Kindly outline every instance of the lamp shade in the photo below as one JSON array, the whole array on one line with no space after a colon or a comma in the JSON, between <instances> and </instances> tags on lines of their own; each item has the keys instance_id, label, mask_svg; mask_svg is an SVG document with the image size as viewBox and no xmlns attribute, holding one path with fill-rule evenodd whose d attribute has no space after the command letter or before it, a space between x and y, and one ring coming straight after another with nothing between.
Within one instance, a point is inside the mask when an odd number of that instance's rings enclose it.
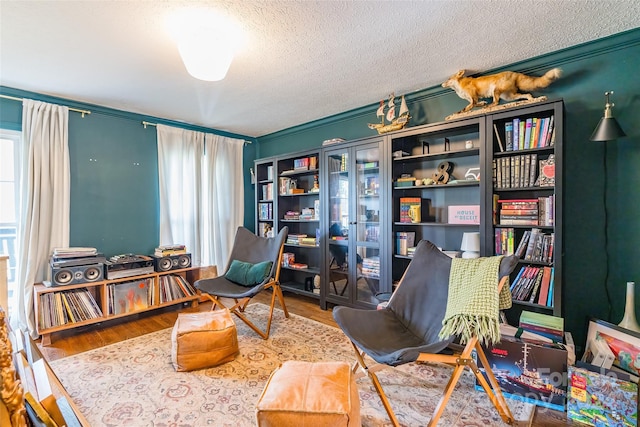
<instances>
[{"instance_id":1,"label":"lamp shade","mask_svg":"<svg viewBox=\"0 0 640 427\"><path fill-rule=\"evenodd\" d=\"M178 47L179 52L186 69L190 75L198 79L206 81L218 81L224 79L236 52L245 40L240 28L228 17L209 9L196 8L184 10L169 17L168 22L168 28Z\"/></svg>"},{"instance_id":2,"label":"lamp shade","mask_svg":"<svg viewBox=\"0 0 640 427\"><path fill-rule=\"evenodd\" d=\"M615 104L609 100L609 96L613 94L613 91L609 91L605 93L606 104L605 104L604 117L601 118L596 128L590 138L591 141L610 141L626 135L612 114L612 109Z\"/></svg>"},{"instance_id":3,"label":"lamp shade","mask_svg":"<svg viewBox=\"0 0 640 427\"><path fill-rule=\"evenodd\" d=\"M461 246L461 250L463 251L462 258L478 258L480 255L480 232L465 232L462 239Z\"/></svg>"},{"instance_id":4,"label":"lamp shade","mask_svg":"<svg viewBox=\"0 0 640 427\"><path fill-rule=\"evenodd\" d=\"M600 119L600 120L596 128L590 138L591 141L609 141L614 140L618 138L626 136L626 135L614 117L604 117Z\"/></svg>"}]
</instances>

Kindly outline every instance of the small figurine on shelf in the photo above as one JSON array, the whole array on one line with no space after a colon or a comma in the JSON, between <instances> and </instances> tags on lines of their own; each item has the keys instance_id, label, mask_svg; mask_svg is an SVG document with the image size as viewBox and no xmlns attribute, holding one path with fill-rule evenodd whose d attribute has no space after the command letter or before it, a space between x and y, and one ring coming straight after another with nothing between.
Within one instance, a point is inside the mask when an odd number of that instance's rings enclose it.
<instances>
[{"instance_id":1,"label":"small figurine on shelf","mask_svg":"<svg viewBox=\"0 0 640 427\"><path fill-rule=\"evenodd\" d=\"M311 193L315 193L320 191L319 186L318 175L314 175L314 179L313 186L309 191Z\"/></svg>"}]
</instances>

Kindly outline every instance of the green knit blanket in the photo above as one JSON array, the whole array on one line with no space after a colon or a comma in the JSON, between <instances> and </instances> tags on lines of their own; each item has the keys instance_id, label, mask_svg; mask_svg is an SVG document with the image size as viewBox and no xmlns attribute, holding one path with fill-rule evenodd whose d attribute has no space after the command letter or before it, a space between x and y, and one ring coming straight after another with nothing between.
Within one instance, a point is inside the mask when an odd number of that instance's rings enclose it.
<instances>
[{"instance_id":1,"label":"green knit blanket","mask_svg":"<svg viewBox=\"0 0 640 427\"><path fill-rule=\"evenodd\" d=\"M486 346L500 341L499 316L499 310L511 307L511 294L508 284L504 286L499 295L497 291L499 280L499 269L502 256L495 256L472 259L453 258L451 266L447 306L442 328L439 335L442 340L452 335L459 336L462 344L466 343L471 337L476 336Z\"/></svg>"}]
</instances>

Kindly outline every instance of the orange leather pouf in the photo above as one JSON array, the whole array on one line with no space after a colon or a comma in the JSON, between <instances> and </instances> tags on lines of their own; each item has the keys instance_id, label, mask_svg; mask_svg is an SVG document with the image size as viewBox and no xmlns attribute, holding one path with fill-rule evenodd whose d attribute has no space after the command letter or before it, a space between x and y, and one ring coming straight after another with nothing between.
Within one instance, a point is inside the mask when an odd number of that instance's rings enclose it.
<instances>
[{"instance_id":1,"label":"orange leather pouf","mask_svg":"<svg viewBox=\"0 0 640 427\"><path fill-rule=\"evenodd\" d=\"M176 371L189 371L211 367L233 360L239 352L236 326L228 309L222 309L205 312L191 313L180 313L172 331L172 362Z\"/></svg>"},{"instance_id":2,"label":"orange leather pouf","mask_svg":"<svg viewBox=\"0 0 640 427\"><path fill-rule=\"evenodd\" d=\"M354 376L347 362L309 362L287 361L273 372L265 387L256 407L257 424L262 427L337 426L361 427L359 395Z\"/></svg>"}]
</instances>

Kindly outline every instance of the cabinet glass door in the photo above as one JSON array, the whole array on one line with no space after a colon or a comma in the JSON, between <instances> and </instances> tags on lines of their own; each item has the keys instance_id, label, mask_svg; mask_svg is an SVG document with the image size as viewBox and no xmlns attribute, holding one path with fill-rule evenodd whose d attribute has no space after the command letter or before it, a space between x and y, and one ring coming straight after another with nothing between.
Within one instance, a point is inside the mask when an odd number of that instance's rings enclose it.
<instances>
[{"instance_id":1,"label":"cabinet glass door","mask_svg":"<svg viewBox=\"0 0 640 427\"><path fill-rule=\"evenodd\" d=\"M349 195L350 191L349 184L349 174L348 170L349 160L348 150L332 152L327 159L328 180L329 188L329 230L328 237L329 259L328 296L350 299L349 278L349 268L348 249L350 226L350 216Z\"/></svg>"},{"instance_id":2,"label":"cabinet glass door","mask_svg":"<svg viewBox=\"0 0 640 427\"><path fill-rule=\"evenodd\" d=\"M356 285L354 290L356 302L376 303L375 295L380 291L380 213L381 209L380 202L380 151L377 143L355 148L355 178L353 182L355 186L355 199L354 215L352 215L351 225L355 232L355 245L356 259L349 260L356 263L356 268L352 271Z\"/></svg>"}]
</instances>

